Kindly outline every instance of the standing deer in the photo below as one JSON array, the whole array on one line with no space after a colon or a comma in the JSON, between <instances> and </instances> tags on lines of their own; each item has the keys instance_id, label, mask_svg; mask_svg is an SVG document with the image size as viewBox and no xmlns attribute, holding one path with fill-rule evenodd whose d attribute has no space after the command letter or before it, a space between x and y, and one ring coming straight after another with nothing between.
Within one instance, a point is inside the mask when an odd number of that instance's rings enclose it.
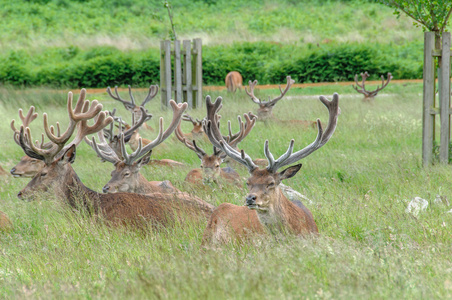
<instances>
[{"instance_id":1,"label":"standing deer","mask_svg":"<svg viewBox=\"0 0 452 300\"><path fill-rule=\"evenodd\" d=\"M174 100L170 100L170 105L173 110L173 118L171 123L167 129L163 133L163 118L160 118L160 124L158 136L151 142L143 146L140 138L138 148L132 154L128 154L126 148L124 138L124 134L120 132L119 141L119 145L120 151L118 152L109 145L105 140L103 134L98 134L100 143L101 144L97 144L93 136L92 141L85 139L86 142L95 150L99 157L106 161L112 162L116 169L111 173L112 177L108 183L103 188L103 193L109 193L124 192L146 194L155 192L168 193L172 193L177 191L175 187L168 181L148 181L140 172L141 167L149 162L152 150L166 139L174 130L181 120L182 114L187 107L187 103L177 105Z\"/></svg>"},{"instance_id":2,"label":"standing deer","mask_svg":"<svg viewBox=\"0 0 452 300\"><path fill-rule=\"evenodd\" d=\"M157 85L150 85L149 91L147 95L143 101L139 106L135 104L135 99L132 93L131 86L128 86L129 92L129 96L131 100L130 102L122 99L118 92L118 88L116 85L114 89L116 94L114 96L110 87L107 87L107 92L110 96L112 98L122 103L127 110L132 113L132 126L136 124L136 121L140 120L142 113L142 107L144 108L145 105L157 95L159 89ZM152 128L146 124L144 124L144 127L149 130L152 130Z\"/></svg>"},{"instance_id":3,"label":"standing deer","mask_svg":"<svg viewBox=\"0 0 452 300\"><path fill-rule=\"evenodd\" d=\"M279 187L282 180L293 177L301 168L301 164L294 165L278 173L278 169L294 163L309 155L326 144L333 134L337 124L337 120L340 110L338 105L339 97L335 92L332 102L323 96L319 97L321 102L329 109L329 124L324 132L319 119L317 120L318 134L314 142L293 154L294 140L290 142L288 150L276 160L270 151L267 139L264 145L264 152L268 162L268 166L261 170L244 151L239 151L229 146L223 138L218 128L216 118L221 105L221 96L213 104L208 96L206 100L208 115L206 127L206 133L213 144L224 152L230 157L248 168L250 175L247 182L249 192L246 198L245 204L247 208L256 211L259 222L271 233L280 232L287 232L297 235L307 236L311 234L318 234L318 228L310 211L304 206L300 207L290 201L284 196ZM251 214L243 215L244 208L230 204L222 204L213 213L204 234L203 243L216 243L230 240L234 234L240 238L247 232L262 232ZM239 226L245 222L247 226L244 230Z\"/></svg>"},{"instance_id":4,"label":"standing deer","mask_svg":"<svg viewBox=\"0 0 452 300\"><path fill-rule=\"evenodd\" d=\"M291 79L291 77L287 75L287 84L284 90L279 86L280 91L280 95L277 97L264 102L256 97L254 94L254 90L257 85L257 80L249 81L249 91L245 86L245 90L247 94L255 104L257 104L259 107L257 111L258 120L266 122L270 120L274 120L281 123L287 123L297 125L304 127L315 127L316 122L305 120L281 120L276 118L273 114L273 109L276 104L282 99L289 90L295 81Z\"/></svg>"},{"instance_id":5,"label":"standing deer","mask_svg":"<svg viewBox=\"0 0 452 300\"><path fill-rule=\"evenodd\" d=\"M377 86L377 89L373 91L367 91L365 87L365 83L366 79L370 76L367 71L365 72L360 74L362 78L362 82L360 86L358 79L358 75L356 74L354 79L356 84L356 86L352 85L355 90L360 93L364 95L363 101L365 102L369 102L371 101L377 96L378 92L385 88L393 78L392 74L390 73L387 74L387 79L386 83L383 74L381 77L382 82L382 86L381 87Z\"/></svg>"},{"instance_id":6,"label":"standing deer","mask_svg":"<svg viewBox=\"0 0 452 300\"><path fill-rule=\"evenodd\" d=\"M214 182L221 185L221 180L236 185L241 188L240 175L230 167L226 168L221 168L220 166L224 159L227 155L221 151L220 151L214 146L212 155L208 155L202 148L198 146L195 140L190 142L182 132L179 124L174 132L176 136L186 147L195 152L201 161L201 168L191 170L186 177L184 181L199 185L202 184L208 184ZM244 114L246 122L244 126L239 116L240 131L233 135L231 129L230 122L229 125L229 133L228 142L231 147L236 148L238 144L247 136L255 125L256 117L251 114Z\"/></svg>"},{"instance_id":7,"label":"standing deer","mask_svg":"<svg viewBox=\"0 0 452 300\"><path fill-rule=\"evenodd\" d=\"M35 176L45 165L43 161L24 155L20 160L9 172L15 177L26 177L31 178ZM31 106L26 116L24 116L22 109L19 109L19 116L22 121L22 125L27 128L31 122L36 119L38 115L35 111L35 107ZM14 132L14 140L20 147L19 136L19 130L14 127L15 120L12 120L11 124L11 128ZM50 145L42 145L46 147Z\"/></svg>"},{"instance_id":8,"label":"standing deer","mask_svg":"<svg viewBox=\"0 0 452 300\"><path fill-rule=\"evenodd\" d=\"M226 75L225 82L226 87L229 92L233 92L235 93L237 89L237 87L240 91L242 86L243 80L242 76L239 72L235 71L231 71Z\"/></svg>"},{"instance_id":9,"label":"standing deer","mask_svg":"<svg viewBox=\"0 0 452 300\"><path fill-rule=\"evenodd\" d=\"M106 112L101 112L103 106L93 99L91 106L89 100L85 100L86 90L82 89L74 111L72 107L72 93L68 93L68 100L69 126L64 133L55 135L48 125L47 114L44 114L44 126L45 132L52 144L51 149L43 149L33 144L30 129L22 126L19 133L19 139L21 147L27 155L45 161L45 167L29 182L27 186L18 193L18 197L22 199L33 199L37 193L48 192L54 193L57 198L64 199L73 207L83 206L96 214L101 215L113 225L129 224L141 225L143 220L150 220L152 225L161 226L167 226L187 219L204 220L211 214L212 206L202 201L196 201L182 197L176 194L167 194L157 193L146 195L127 193L101 194L87 188L81 181L73 169L71 165L75 160L76 152L76 145L89 134L96 133L113 121L112 117L106 117ZM70 144L66 145L75 131L77 131L75 138ZM96 117L94 125L88 126L87 121Z\"/></svg>"}]
</instances>

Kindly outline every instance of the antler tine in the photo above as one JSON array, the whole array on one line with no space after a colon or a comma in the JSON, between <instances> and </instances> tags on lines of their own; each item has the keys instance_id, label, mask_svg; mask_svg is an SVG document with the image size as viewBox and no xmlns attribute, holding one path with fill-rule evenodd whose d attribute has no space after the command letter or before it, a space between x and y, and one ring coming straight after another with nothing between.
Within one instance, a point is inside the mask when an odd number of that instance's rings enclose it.
<instances>
[{"instance_id":1,"label":"antler tine","mask_svg":"<svg viewBox=\"0 0 452 300\"><path fill-rule=\"evenodd\" d=\"M45 149L41 147L39 148L33 144L33 139L31 135L30 128L21 126L21 129L19 135L19 139L20 145L24 151L26 155L43 161L47 164L50 164L55 156L59 153L59 151L63 148L64 144L60 144L52 143L50 147Z\"/></svg>"},{"instance_id":2,"label":"antler tine","mask_svg":"<svg viewBox=\"0 0 452 300\"><path fill-rule=\"evenodd\" d=\"M134 102L129 102L121 98L118 91L118 86L114 86L116 87L114 88L116 96L111 92L111 88L107 86L107 90L106 90L110 97L122 103L127 110L132 110L136 107L135 106ZM129 90L130 92L130 89Z\"/></svg>"},{"instance_id":3,"label":"antler tine","mask_svg":"<svg viewBox=\"0 0 452 300\"><path fill-rule=\"evenodd\" d=\"M185 113L184 115L183 113L182 119L183 121L187 121L192 123L194 125L198 124L196 122L189 114Z\"/></svg>"},{"instance_id":4,"label":"antler tine","mask_svg":"<svg viewBox=\"0 0 452 300\"><path fill-rule=\"evenodd\" d=\"M100 158L104 161L107 161L115 164L122 161L121 160L116 153L108 144L103 135L102 130L101 130L97 132L97 133L100 143L100 144L97 143L94 136L93 135L92 140L89 140L85 135L84 139L86 143L92 147Z\"/></svg>"},{"instance_id":5,"label":"antler tine","mask_svg":"<svg viewBox=\"0 0 452 300\"><path fill-rule=\"evenodd\" d=\"M140 106L144 106L157 95L159 88L157 85L151 85L149 89L148 95L146 97Z\"/></svg>"},{"instance_id":6,"label":"antler tine","mask_svg":"<svg viewBox=\"0 0 452 300\"><path fill-rule=\"evenodd\" d=\"M336 128L337 124L338 115L340 114L339 101L339 95L334 92L332 101L330 101L324 96L319 97L320 101L328 108L329 114L329 121L326 129L323 131L320 120L317 119L318 133L316 140L312 143L306 147L292 154L293 143L291 140L291 145L285 154L282 155L279 159L275 161L272 157L267 155L267 152L271 154L268 150L268 143L265 144L264 150L266 154L267 158L269 162L268 170L274 172L283 166L291 164L309 155L327 143L332 136ZM272 159L275 163L271 164Z\"/></svg>"},{"instance_id":7,"label":"antler tine","mask_svg":"<svg viewBox=\"0 0 452 300\"><path fill-rule=\"evenodd\" d=\"M381 75L382 85L381 87L377 87L377 89L373 92L371 93L377 93L381 90L385 88L393 78L392 74L389 72L388 72L387 76L387 80L386 83L383 75Z\"/></svg>"},{"instance_id":8,"label":"antler tine","mask_svg":"<svg viewBox=\"0 0 452 300\"><path fill-rule=\"evenodd\" d=\"M195 140L192 140L192 144L195 150L195 152L200 154L201 155L200 158L203 158L201 157L206 155L206 153L203 149L198 146L197 145Z\"/></svg>"},{"instance_id":9,"label":"antler tine","mask_svg":"<svg viewBox=\"0 0 452 300\"><path fill-rule=\"evenodd\" d=\"M22 109L19 109L19 116L22 121L22 126L23 124L24 128L29 126L30 123L36 119L38 115L35 111L35 107L34 106L30 106L29 111L28 111L26 116L24 116L23 111ZM14 132L14 139L17 144L20 145L19 138L19 130L14 127L15 120L13 119L10 124L11 128Z\"/></svg>"},{"instance_id":10,"label":"antler tine","mask_svg":"<svg viewBox=\"0 0 452 300\"><path fill-rule=\"evenodd\" d=\"M132 89L130 85L128 85L129 94L130 100L131 98L131 102L135 107L135 100L132 93Z\"/></svg>"},{"instance_id":11,"label":"antler tine","mask_svg":"<svg viewBox=\"0 0 452 300\"><path fill-rule=\"evenodd\" d=\"M124 132L124 134L126 137L132 134L133 134L134 131L140 127L146 122L152 118L153 116L152 114L148 114L146 110L143 106L140 106L141 114L141 116L138 122Z\"/></svg>"},{"instance_id":12,"label":"antler tine","mask_svg":"<svg viewBox=\"0 0 452 300\"><path fill-rule=\"evenodd\" d=\"M198 156L198 157L202 158L206 153L204 150L197 146L195 148L194 143L190 143L185 137L181 129L181 123L180 121L174 132L178 140L182 142L186 147L195 152ZM200 151L196 150L198 149L202 151Z\"/></svg>"},{"instance_id":13,"label":"antler tine","mask_svg":"<svg viewBox=\"0 0 452 300\"><path fill-rule=\"evenodd\" d=\"M244 126L241 120L240 116L238 117L239 121L239 123L241 123L240 129L240 133L234 140L230 140L229 143L233 148L237 148L237 145L245 138L246 138L253 128L256 122L257 118L257 117L252 114L248 113L249 114L244 114L245 122Z\"/></svg>"},{"instance_id":14,"label":"antler tine","mask_svg":"<svg viewBox=\"0 0 452 300\"><path fill-rule=\"evenodd\" d=\"M207 116L207 120L204 124L205 131L209 139L213 145L220 149L233 159L240 163L244 165L248 168L250 172L257 168L250 157L242 151L242 153L231 147L223 138L216 122L216 116L218 112L221 107L222 98L219 96L213 104L209 95L206 98Z\"/></svg>"},{"instance_id":15,"label":"antler tine","mask_svg":"<svg viewBox=\"0 0 452 300\"><path fill-rule=\"evenodd\" d=\"M286 79L287 79L287 83L285 88L284 91L282 90L281 85L279 85L280 95L277 97L273 99L272 99L265 103L267 106L271 106L275 105L278 101L284 97L284 96L295 82L292 78L291 80L291 76L287 76Z\"/></svg>"},{"instance_id":16,"label":"antler tine","mask_svg":"<svg viewBox=\"0 0 452 300\"><path fill-rule=\"evenodd\" d=\"M257 98L254 94L254 89L258 82L259 81L255 80L252 82L250 79L249 84L250 91L248 92L247 88L245 86L245 91L254 103L259 104L261 103L261 100Z\"/></svg>"}]
</instances>

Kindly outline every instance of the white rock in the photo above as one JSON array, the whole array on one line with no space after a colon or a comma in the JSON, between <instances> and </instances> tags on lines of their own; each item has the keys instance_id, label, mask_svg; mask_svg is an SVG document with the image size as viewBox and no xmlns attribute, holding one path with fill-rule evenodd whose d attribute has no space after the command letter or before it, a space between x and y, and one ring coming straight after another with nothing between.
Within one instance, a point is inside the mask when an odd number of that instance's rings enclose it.
<instances>
[{"instance_id":1,"label":"white rock","mask_svg":"<svg viewBox=\"0 0 452 300\"><path fill-rule=\"evenodd\" d=\"M420 211L425 211L427 208L429 203L428 202L428 201L419 197L415 197L414 199L409 202L406 211L405 209L406 213L410 213L416 216L418 215Z\"/></svg>"}]
</instances>

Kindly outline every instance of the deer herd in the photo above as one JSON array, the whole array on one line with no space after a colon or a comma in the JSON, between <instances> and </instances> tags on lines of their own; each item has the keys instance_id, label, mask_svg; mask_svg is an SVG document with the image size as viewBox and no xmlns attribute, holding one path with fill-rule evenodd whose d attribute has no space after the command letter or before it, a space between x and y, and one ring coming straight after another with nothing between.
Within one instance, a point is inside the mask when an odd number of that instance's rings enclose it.
<instances>
[{"instance_id":1,"label":"deer herd","mask_svg":"<svg viewBox=\"0 0 452 300\"><path fill-rule=\"evenodd\" d=\"M171 100L172 118L169 125L160 117L157 128L152 128L145 123L153 117L144 106L158 94L158 86L151 86L145 99L138 106L129 85L129 101L123 100L116 86L113 93L109 86L107 94L122 105L132 114L130 122L116 115L116 110L102 112L103 106L96 100L86 100L86 90L82 89L74 107L73 94L69 91L67 101L67 119L59 122L68 124L67 128L61 128L60 123L50 125L47 113L43 114L44 132L40 141L34 141L32 135L33 121L39 117L32 105L24 116L24 110L19 109L20 125L14 119L10 124L14 134L14 140L25 153L20 162L9 171L15 177L33 178L17 195L20 199L29 200L38 199L44 193L48 193L76 208L86 208L91 215L100 216L110 225L150 226L157 229L189 222L203 222L207 224L202 240L204 246L243 240L260 234L285 232L306 237L318 234L318 229L311 212L300 201L289 201L280 187L281 182L296 175L302 165L298 162L325 145L334 133L340 112L338 93L333 94L332 101L321 95L318 99L327 109L330 116L325 130L320 121L292 122L303 127L317 127L317 138L310 144L296 152L293 138L289 143L287 151L276 160L270 150L270 143L267 139L262 147L266 159L253 159L237 146L258 126L256 121L280 121L272 115L272 109L288 92L294 82L288 75L286 86L277 98L262 101L254 95L257 81L249 82L249 89L245 88L247 94L259 107L255 115L250 112L238 117L238 132L233 132L230 120L227 124L227 132L220 132L221 118L220 114L223 104L221 96L214 101L208 95L205 101L207 112L202 121L187 114L187 104ZM143 166L151 164L176 168L186 164L168 159L151 160L151 154L155 149L165 147L165 141L174 131L176 139L200 158L200 168L189 171L184 180L193 188L190 192L178 190L169 180L151 182L140 173ZM112 164L111 178L102 189L102 193L91 190L80 179L72 167L76 157L76 150L83 141L89 145L100 160ZM227 185L243 186L244 181L235 169L244 166L250 172L246 182L248 193L243 199L244 206L232 205L233 199L224 199L223 203L216 207L195 195L193 191L214 185L220 189ZM242 77L234 73L225 82L231 84L233 90L241 87ZM0 229L12 229L12 222L0 211ZM184 133L181 127L181 120L193 124L193 131ZM146 129L156 138L148 140L140 136L139 129ZM210 144L212 151L210 155L203 144Z\"/></svg>"}]
</instances>

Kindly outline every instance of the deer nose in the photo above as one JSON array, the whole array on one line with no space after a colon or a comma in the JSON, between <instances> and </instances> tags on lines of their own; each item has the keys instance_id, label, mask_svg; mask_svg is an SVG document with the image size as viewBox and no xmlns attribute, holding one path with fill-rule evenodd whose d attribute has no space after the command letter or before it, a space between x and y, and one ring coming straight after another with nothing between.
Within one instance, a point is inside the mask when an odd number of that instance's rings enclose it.
<instances>
[{"instance_id":1,"label":"deer nose","mask_svg":"<svg viewBox=\"0 0 452 300\"><path fill-rule=\"evenodd\" d=\"M14 172L17 170L14 168L13 167L10 171L10 173L14 175Z\"/></svg>"},{"instance_id":2,"label":"deer nose","mask_svg":"<svg viewBox=\"0 0 452 300\"><path fill-rule=\"evenodd\" d=\"M18 198L21 199L22 199L22 192L20 191L17 195Z\"/></svg>"},{"instance_id":3,"label":"deer nose","mask_svg":"<svg viewBox=\"0 0 452 300\"><path fill-rule=\"evenodd\" d=\"M254 194L249 194L246 198L246 205L255 205L255 203L257 196Z\"/></svg>"},{"instance_id":4,"label":"deer nose","mask_svg":"<svg viewBox=\"0 0 452 300\"><path fill-rule=\"evenodd\" d=\"M110 189L109 185L105 185L102 190L104 194L105 193L108 193L109 188Z\"/></svg>"}]
</instances>

